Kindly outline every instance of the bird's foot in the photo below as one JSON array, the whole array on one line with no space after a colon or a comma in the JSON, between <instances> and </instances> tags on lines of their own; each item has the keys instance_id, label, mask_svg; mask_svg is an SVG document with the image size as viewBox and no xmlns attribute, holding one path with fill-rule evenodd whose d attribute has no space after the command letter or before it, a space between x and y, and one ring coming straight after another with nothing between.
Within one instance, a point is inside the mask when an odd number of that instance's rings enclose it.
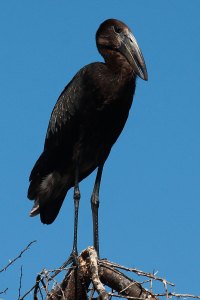
<instances>
[{"instance_id":1,"label":"bird's foot","mask_svg":"<svg viewBox=\"0 0 200 300\"><path fill-rule=\"evenodd\" d=\"M77 251L76 251L73 249L69 257L65 263L66 267L67 266L71 264L75 267L78 267L79 266L78 255Z\"/></svg>"},{"instance_id":2,"label":"bird's foot","mask_svg":"<svg viewBox=\"0 0 200 300\"><path fill-rule=\"evenodd\" d=\"M71 252L70 256L72 260L73 266L74 266L78 267L79 265L78 256L78 252L74 250L72 250L72 254Z\"/></svg>"},{"instance_id":3,"label":"bird's foot","mask_svg":"<svg viewBox=\"0 0 200 300\"><path fill-rule=\"evenodd\" d=\"M79 265L78 256L78 252L73 249L69 257L58 270L56 270L52 277L53 278L68 266L71 265L69 268L70 270L70 268L74 269L73 268L77 269Z\"/></svg>"}]
</instances>

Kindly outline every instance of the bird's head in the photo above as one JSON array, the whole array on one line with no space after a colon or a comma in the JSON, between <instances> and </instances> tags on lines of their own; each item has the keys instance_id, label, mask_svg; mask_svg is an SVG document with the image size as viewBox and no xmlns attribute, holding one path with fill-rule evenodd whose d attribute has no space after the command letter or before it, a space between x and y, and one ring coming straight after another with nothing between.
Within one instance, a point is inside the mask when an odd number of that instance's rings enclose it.
<instances>
[{"instance_id":1,"label":"bird's head","mask_svg":"<svg viewBox=\"0 0 200 300\"><path fill-rule=\"evenodd\" d=\"M112 58L118 54L122 55L126 60L133 70L135 74L136 74L144 80L148 80L148 76L146 67L144 59L141 51L135 38L130 30L127 25L122 22L115 19L108 19L102 23L97 31L96 35L96 39L97 47L99 51L106 61L112 60Z\"/></svg>"}]
</instances>

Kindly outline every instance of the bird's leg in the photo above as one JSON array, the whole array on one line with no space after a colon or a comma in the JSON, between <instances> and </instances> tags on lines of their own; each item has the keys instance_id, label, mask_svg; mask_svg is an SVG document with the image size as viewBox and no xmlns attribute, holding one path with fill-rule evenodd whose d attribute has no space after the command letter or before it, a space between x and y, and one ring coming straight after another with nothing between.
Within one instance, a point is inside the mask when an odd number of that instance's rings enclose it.
<instances>
[{"instance_id":1,"label":"bird's leg","mask_svg":"<svg viewBox=\"0 0 200 300\"><path fill-rule=\"evenodd\" d=\"M103 168L103 164L100 166L99 167L97 173L94 187L93 192L91 198L91 203L93 222L93 236L94 246L98 256L99 258L99 241L98 222L98 217L99 199L99 193L100 185L102 174Z\"/></svg>"},{"instance_id":2,"label":"bird's leg","mask_svg":"<svg viewBox=\"0 0 200 300\"><path fill-rule=\"evenodd\" d=\"M78 221L78 213L80 197L79 182L79 173L78 166L76 166L75 180L74 191L74 235L73 248L72 252L77 256L78 255L77 246L77 239Z\"/></svg>"},{"instance_id":3,"label":"bird's leg","mask_svg":"<svg viewBox=\"0 0 200 300\"><path fill-rule=\"evenodd\" d=\"M74 265L78 265L77 259L78 255L77 246L77 240L78 222L78 213L80 197L79 182L79 171L78 164L76 164L75 175L74 194L73 199L74 197L74 235L72 252L71 252L70 256L65 264L65 265L69 265L72 261L74 264Z\"/></svg>"},{"instance_id":4,"label":"bird's leg","mask_svg":"<svg viewBox=\"0 0 200 300\"><path fill-rule=\"evenodd\" d=\"M75 271L74 269L75 275L75 279L74 277L75 283L75 300L76 300L78 295L77 284L77 278L78 272L77 274L78 261L77 256L78 258L77 244L77 240L78 222L78 214L80 197L79 182L79 166L77 162L76 161L75 172L75 176L74 193L74 197L73 195L74 201L74 234L73 247L72 252L69 258L69 259L76 267Z\"/></svg>"}]
</instances>

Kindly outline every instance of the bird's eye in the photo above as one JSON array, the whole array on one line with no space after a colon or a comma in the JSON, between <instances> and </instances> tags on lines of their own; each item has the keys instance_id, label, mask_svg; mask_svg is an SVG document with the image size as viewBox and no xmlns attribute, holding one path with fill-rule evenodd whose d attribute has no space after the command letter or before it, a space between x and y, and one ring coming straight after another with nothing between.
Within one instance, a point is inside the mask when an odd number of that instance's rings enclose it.
<instances>
[{"instance_id":1,"label":"bird's eye","mask_svg":"<svg viewBox=\"0 0 200 300\"><path fill-rule=\"evenodd\" d=\"M115 25L114 27L114 31L119 34L120 33L122 32L122 28L118 26Z\"/></svg>"}]
</instances>

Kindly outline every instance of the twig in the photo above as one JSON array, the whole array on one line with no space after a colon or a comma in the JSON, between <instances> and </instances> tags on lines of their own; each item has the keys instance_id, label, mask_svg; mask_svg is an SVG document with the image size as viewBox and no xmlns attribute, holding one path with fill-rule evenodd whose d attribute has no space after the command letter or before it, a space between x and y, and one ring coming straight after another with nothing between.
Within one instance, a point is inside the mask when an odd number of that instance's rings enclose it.
<instances>
[{"instance_id":1,"label":"twig","mask_svg":"<svg viewBox=\"0 0 200 300\"><path fill-rule=\"evenodd\" d=\"M20 272L20 280L18 292L18 300L20 300L21 296L22 281L23 272L23 268L21 265Z\"/></svg>"},{"instance_id":2,"label":"twig","mask_svg":"<svg viewBox=\"0 0 200 300\"><path fill-rule=\"evenodd\" d=\"M109 296L113 297L112 296L114 297L126 299L143 300L145 299L143 298L136 297L125 295L127 296L120 295L113 293L109 293Z\"/></svg>"},{"instance_id":3,"label":"twig","mask_svg":"<svg viewBox=\"0 0 200 300\"><path fill-rule=\"evenodd\" d=\"M0 292L0 294L6 294L6 293L8 289L7 287L5 290Z\"/></svg>"},{"instance_id":4,"label":"twig","mask_svg":"<svg viewBox=\"0 0 200 300\"><path fill-rule=\"evenodd\" d=\"M189 294L178 294L168 291L169 286L174 286L174 284L162 278L156 276L156 272L149 273L133 268L129 268L104 260L98 259L97 254L94 247L89 247L83 251L78 258L79 259L78 278L79 278L78 285L78 299L90 300L95 299L107 300L113 297L132 300L157 300L157 297L161 297L165 296L168 300L172 297L183 298L193 298L200 299L200 296L197 296ZM69 260L63 264L61 268L54 270L47 270L43 269L37 277L35 285L19 300L22 300L34 289L34 300L38 300L39 295L39 291L42 298L46 291L47 299L67 299L74 300L76 293L75 289L76 283L76 276L74 267L65 268L68 264ZM151 291L154 280L162 283L165 289L163 294L154 294L143 288L141 284L149 282ZM139 276L143 276L144 281L140 283L130 278L120 271L120 269L135 273ZM64 270L68 270L69 271L61 283L56 282L55 276ZM56 287L49 292L49 284L52 280ZM98 298L93 298L95 291L99 294ZM112 291L108 292L106 290L106 286L112 288ZM92 279L93 284L93 288L89 288Z\"/></svg>"},{"instance_id":5,"label":"twig","mask_svg":"<svg viewBox=\"0 0 200 300\"><path fill-rule=\"evenodd\" d=\"M128 268L112 262L108 262L107 260L102 260L101 259L100 264L110 265L109 266L125 270L127 271L136 273L139 276L143 276L154 279L155 280L163 282L161 283L167 282L165 283L171 286L175 286L176 285L170 282L165 280L165 279L155 276L154 274L142 271L135 268Z\"/></svg>"},{"instance_id":6,"label":"twig","mask_svg":"<svg viewBox=\"0 0 200 300\"><path fill-rule=\"evenodd\" d=\"M66 262L64 262L62 266L60 268L56 269L56 270L52 276L51 277L53 278L57 276L58 274L64 270L66 270L66 266L67 267L70 263L71 259L70 257ZM68 268L67 269L72 269L75 267L73 266L71 266Z\"/></svg>"},{"instance_id":7,"label":"twig","mask_svg":"<svg viewBox=\"0 0 200 300\"><path fill-rule=\"evenodd\" d=\"M138 281L137 281L140 285L147 284L145 283L150 283L151 285L152 279L148 279L150 280Z\"/></svg>"},{"instance_id":8,"label":"twig","mask_svg":"<svg viewBox=\"0 0 200 300\"><path fill-rule=\"evenodd\" d=\"M9 262L9 264L8 264L0 270L0 273L7 270L8 267L14 263L17 259L21 258L21 256L22 256L24 252L28 250L32 244L36 242L36 240L35 240L31 242L26 246L27 247L23 249L18 256Z\"/></svg>"},{"instance_id":9,"label":"twig","mask_svg":"<svg viewBox=\"0 0 200 300\"><path fill-rule=\"evenodd\" d=\"M34 300L38 300L37 293L39 288L40 294L41 294L40 286L39 285L41 281L48 297L49 294L48 289L48 287L47 287L50 281L52 281L58 285L59 286L60 286L54 279L59 273L65 270L69 271L75 268L74 266L70 266L69 268L66 268L67 265L69 265L69 258L67 261L63 263L63 265L59 268L52 270L42 270L38 276L37 277L36 284L27 291L20 300L23 300L30 292L34 290ZM45 277L47 281L47 286L44 284L43 277ZM64 294L62 288L61 287L61 291L64 296ZM50 273L54 273L52 275L48 274ZM42 297L43 299L43 296Z\"/></svg>"},{"instance_id":10,"label":"twig","mask_svg":"<svg viewBox=\"0 0 200 300\"><path fill-rule=\"evenodd\" d=\"M168 292L168 297L172 297L183 298L191 298L200 299L200 296L188 294L179 294L171 292ZM159 297L167 296L166 293L162 293L164 294L154 294L154 296Z\"/></svg>"},{"instance_id":11,"label":"twig","mask_svg":"<svg viewBox=\"0 0 200 300\"><path fill-rule=\"evenodd\" d=\"M46 285L45 283L44 280L44 278L41 278L41 283L43 287L43 288L45 291L47 296L49 296L48 287L48 280Z\"/></svg>"},{"instance_id":12,"label":"twig","mask_svg":"<svg viewBox=\"0 0 200 300\"><path fill-rule=\"evenodd\" d=\"M23 300L29 293L35 289L37 282L33 287L29 288L31 289L29 290L24 294L22 298L18 299L20 300Z\"/></svg>"},{"instance_id":13,"label":"twig","mask_svg":"<svg viewBox=\"0 0 200 300\"><path fill-rule=\"evenodd\" d=\"M64 298L64 293L60 284L49 274L50 272L51 271L45 269L42 271L42 275L43 273L46 280L47 284L46 282L45 288L46 294L48 297L50 294L48 290L48 286L50 281L53 281L54 285L59 287L62 294L63 300ZM43 279L41 281L43 284ZM43 285L44 287L44 284Z\"/></svg>"},{"instance_id":14,"label":"twig","mask_svg":"<svg viewBox=\"0 0 200 300\"><path fill-rule=\"evenodd\" d=\"M93 298L94 292L95 294L95 290L94 285L91 291L91 293L89 299L90 300L94 299Z\"/></svg>"},{"instance_id":15,"label":"twig","mask_svg":"<svg viewBox=\"0 0 200 300\"><path fill-rule=\"evenodd\" d=\"M169 296L167 284L166 280L164 280L163 283L165 289L166 295L166 299L168 300Z\"/></svg>"},{"instance_id":16,"label":"twig","mask_svg":"<svg viewBox=\"0 0 200 300\"><path fill-rule=\"evenodd\" d=\"M39 288L39 284L41 280L41 275L39 275L41 274L37 275L36 280L36 282L34 290L34 300L38 300L37 293Z\"/></svg>"},{"instance_id":17,"label":"twig","mask_svg":"<svg viewBox=\"0 0 200 300\"><path fill-rule=\"evenodd\" d=\"M51 269L46 271L48 271L48 273L53 273L58 272L56 271L60 272L64 271L68 271L72 269L73 269L77 268L75 266L71 266L67 268L63 267L62 269L62 267L53 269L52 271ZM54 277L54 273L53 275L52 274L53 278L57 275L57 273Z\"/></svg>"},{"instance_id":18,"label":"twig","mask_svg":"<svg viewBox=\"0 0 200 300\"><path fill-rule=\"evenodd\" d=\"M40 288L39 289L40 295L42 299L43 300L44 300L44 297Z\"/></svg>"},{"instance_id":19,"label":"twig","mask_svg":"<svg viewBox=\"0 0 200 300\"><path fill-rule=\"evenodd\" d=\"M132 285L137 284L135 282L131 282L131 283L119 292L120 295L122 293L131 287Z\"/></svg>"},{"instance_id":20,"label":"twig","mask_svg":"<svg viewBox=\"0 0 200 300\"><path fill-rule=\"evenodd\" d=\"M58 275L61 271L66 270L72 269L75 267L71 267L67 268L64 268L63 270L60 268L53 270L49 270L43 269L38 275L36 279L36 283L24 294L22 298L18 299L21 300L23 300L30 292L34 290L34 300L36 299L37 300L37 294L39 287L40 282L41 282L45 291L47 295L49 294L48 290L43 280L43 278L46 278L48 282L47 281L47 286L51 280L52 281L57 285L59 286L59 285L56 280L55 282L54 276L55 278L55 272L59 271L58 272L56 275ZM53 276L49 275L50 272L52 272L54 273ZM40 292L41 294L41 291Z\"/></svg>"}]
</instances>

